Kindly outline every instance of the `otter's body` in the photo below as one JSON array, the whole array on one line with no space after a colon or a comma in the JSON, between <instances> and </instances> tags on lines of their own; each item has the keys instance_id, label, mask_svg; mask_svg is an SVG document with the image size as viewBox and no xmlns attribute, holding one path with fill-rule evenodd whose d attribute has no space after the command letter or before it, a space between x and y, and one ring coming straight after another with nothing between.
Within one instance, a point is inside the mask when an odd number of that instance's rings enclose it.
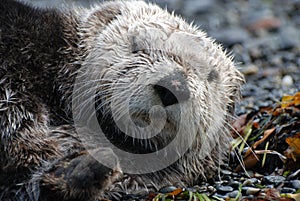
<instances>
[{"instance_id":1,"label":"otter's body","mask_svg":"<svg viewBox=\"0 0 300 201\"><path fill-rule=\"evenodd\" d=\"M95 200L102 194L119 191L135 192L144 189L156 189L168 184L191 185L216 170L221 160L228 141L226 120L230 117L228 107L232 105L242 79L232 62L221 49L201 31L156 6L139 1L107 2L89 9L78 8L65 11L36 9L11 0L1 0L0 5L0 182L0 200ZM105 134L117 147L135 154L143 154L157 151L170 143L176 134L184 134L186 139L192 138L192 142L187 151L174 163L164 169L145 174L127 174L117 181L124 167L113 157L113 153L96 145L87 147L83 145L74 124L74 111L72 114L72 100L79 94L81 87L74 87L79 74L86 70L91 73L90 82L96 84L96 93L83 92L96 102L97 117L100 125ZM127 99L131 116L135 125L143 127L151 124L148 113L154 105L158 105L165 109L167 121L157 136L153 137L149 140L133 140L134 137L126 137L114 122L114 114L120 118ZM113 162L110 168L98 163L92 156L95 152ZM119 111L113 112L113 105L118 105ZM80 106L85 108L84 101ZM127 128L129 132L135 129Z\"/></svg>"}]
</instances>

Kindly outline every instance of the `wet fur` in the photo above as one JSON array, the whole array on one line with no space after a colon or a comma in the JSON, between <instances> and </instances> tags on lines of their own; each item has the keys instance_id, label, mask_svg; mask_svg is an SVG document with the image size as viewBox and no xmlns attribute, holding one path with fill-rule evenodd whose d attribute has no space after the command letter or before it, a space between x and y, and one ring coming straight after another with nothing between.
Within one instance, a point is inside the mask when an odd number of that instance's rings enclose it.
<instances>
[{"instance_id":1,"label":"wet fur","mask_svg":"<svg viewBox=\"0 0 300 201\"><path fill-rule=\"evenodd\" d=\"M38 9L10 0L1 0L0 7L0 128L1 132L0 153L0 200L55 200L59 198L66 200L93 200L100 196L112 196L113 192L123 191L136 192L145 189L157 189L167 184L190 185L208 177L217 170L223 159L229 142L228 130L229 111L238 95L243 78L236 69L230 57L216 44L195 26L190 25L180 18L156 6L139 1L126 1L106 2L88 9L78 8L63 11ZM95 161L84 148L74 129L71 109L72 93L77 72L82 69L88 69L94 73L90 83L94 83L98 94L88 94L90 98L97 101L99 123L112 141L121 148L136 153L151 152L166 145L177 131L189 138L189 134L197 130L197 137L191 147L183 157L166 169L146 175L126 175L116 183L121 171L116 161L116 169L110 170ZM134 140L125 136L114 123L111 114L110 103L121 105L118 115L122 116L123 102L133 94L131 105L135 122L142 125L147 124L148 114L153 105L163 105L151 86L175 72L184 75L186 84L190 92L190 99L165 108L169 122L158 136L148 140ZM72 180L89 178L92 173L95 183L82 187ZM182 130L178 130L179 115L184 115ZM83 174L81 178L76 177L76 170ZM179 109L183 107L182 114L178 114ZM215 146L212 151L209 146ZM108 152L104 157L110 157ZM105 67L101 72L100 67Z\"/></svg>"}]
</instances>

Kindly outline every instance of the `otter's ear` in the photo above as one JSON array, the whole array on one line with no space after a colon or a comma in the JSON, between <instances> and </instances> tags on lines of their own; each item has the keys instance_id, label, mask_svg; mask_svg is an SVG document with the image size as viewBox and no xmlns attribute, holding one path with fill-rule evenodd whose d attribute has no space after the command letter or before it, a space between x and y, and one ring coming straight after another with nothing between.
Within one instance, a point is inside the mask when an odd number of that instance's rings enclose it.
<instances>
[{"instance_id":1,"label":"otter's ear","mask_svg":"<svg viewBox=\"0 0 300 201\"><path fill-rule=\"evenodd\" d=\"M103 25L107 25L108 24L115 19L116 19L117 16L122 14L121 10L122 10L123 5L121 2L117 2L111 1L110 2L106 2L102 4L101 5L89 18L92 19L97 19L97 21L103 23Z\"/></svg>"}]
</instances>

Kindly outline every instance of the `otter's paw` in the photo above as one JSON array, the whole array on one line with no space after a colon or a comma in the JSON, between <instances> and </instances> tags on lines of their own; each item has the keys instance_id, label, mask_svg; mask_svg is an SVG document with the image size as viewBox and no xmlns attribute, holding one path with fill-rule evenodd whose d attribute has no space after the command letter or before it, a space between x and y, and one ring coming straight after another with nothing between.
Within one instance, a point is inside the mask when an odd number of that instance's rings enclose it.
<instances>
[{"instance_id":1,"label":"otter's paw","mask_svg":"<svg viewBox=\"0 0 300 201\"><path fill-rule=\"evenodd\" d=\"M121 177L122 173L119 167L118 161L116 157L110 149L98 149L88 153L86 152L79 154L72 157L70 156L56 162L47 172L42 175L41 186L41 197L48 199L60 197L64 200L92 200L99 196L108 186ZM96 160L93 156L97 158L104 158L109 161L109 165L114 168L107 167Z\"/></svg>"}]
</instances>

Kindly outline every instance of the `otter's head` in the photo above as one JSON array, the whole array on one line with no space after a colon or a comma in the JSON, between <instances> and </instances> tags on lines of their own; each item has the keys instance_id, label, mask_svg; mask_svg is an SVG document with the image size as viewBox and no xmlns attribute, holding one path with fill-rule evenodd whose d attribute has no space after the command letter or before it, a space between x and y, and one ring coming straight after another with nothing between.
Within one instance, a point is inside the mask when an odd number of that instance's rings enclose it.
<instances>
[{"instance_id":1,"label":"otter's head","mask_svg":"<svg viewBox=\"0 0 300 201\"><path fill-rule=\"evenodd\" d=\"M222 51L222 47L216 44L201 31L185 22L182 18L169 13L156 6L137 1L129 1L125 2L110 2L98 8L87 18L86 25L83 29L86 35L85 44L89 48L82 67L83 75L88 77L87 82L93 84L92 89L83 93L94 92L88 96L96 100L95 108L101 128L109 139L117 146L129 152L143 154L158 151L169 145L178 135L182 136L174 147L176 153L182 153L176 149L192 150L201 157L205 157L210 154L214 146L219 146L218 140L226 141L227 135L226 130L228 122L229 111L238 95L240 85L243 79L241 75L236 69L231 59ZM106 16L104 10L114 10L114 15L110 14Z\"/></svg>"}]
</instances>

